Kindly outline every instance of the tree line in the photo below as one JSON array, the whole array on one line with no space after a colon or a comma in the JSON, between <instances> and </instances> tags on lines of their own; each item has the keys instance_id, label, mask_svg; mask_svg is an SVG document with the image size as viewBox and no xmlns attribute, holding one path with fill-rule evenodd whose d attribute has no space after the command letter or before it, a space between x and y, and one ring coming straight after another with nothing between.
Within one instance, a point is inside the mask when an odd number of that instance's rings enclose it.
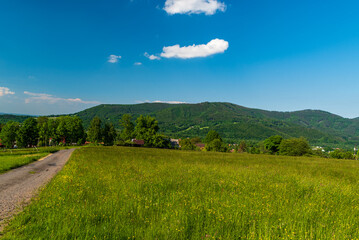
<instances>
[{"instance_id":1,"label":"tree line","mask_svg":"<svg viewBox=\"0 0 359 240\"><path fill-rule=\"evenodd\" d=\"M4 125L0 125L0 134L1 144L8 148L21 147L69 145L81 145L85 143L100 144L108 146L116 145L129 146L137 145L132 139L143 140L143 146L147 147L166 148L178 148L179 146L173 145L168 137L158 132L159 128L158 122L154 117L141 115L133 122L131 114L124 114L119 121L120 131L117 131L115 127L112 123L103 123L100 118L94 117L91 122L89 128L85 131L82 120L76 116L63 116L54 118L48 117L28 118L22 123L10 121ZM355 154L352 152L338 149L328 152L324 152L321 150L312 150L307 140L303 137L286 139L278 135L272 136L261 142L257 143L249 141L242 141L238 144L229 144L225 143L220 135L215 130L210 130L202 141L199 137L182 139L179 144L181 150L200 150L220 152L235 152L257 154L261 153L293 156L314 155L342 159L355 159ZM198 146L204 142L204 149Z\"/></svg>"},{"instance_id":2,"label":"tree line","mask_svg":"<svg viewBox=\"0 0 359 240\"><path fill-rule=\"evenodd\" d=\"M19 147L23 148L37 146L50 146L72 144L83 144L86 139L86 134L83 127L82 120L78 117L63 116L56 118L41 117L35 118L28 118L22 123L10 121L1 127L0 137L2 145L8 148Z\"/></svg>"},{"instance_id":3,"label":"tree line","mask_svg":"<svg viewBox=\"0 0 359 240\"><path fill-rule=\"evenodd\" d=\"M167 148L172 148L169 138L159 133L158 121L154 118L150 116L140 116L133 123L132 116L125 113L119 121L122 130L118 133L112 123L107 123L103 124L100 118L94 117L91 122L89 128L85 131L82 120L76 116L63 116L54 118L48 117L28 118L22 123L11 121L0 125L0 134L1 144L7 148L19 147L23 148L37 146L75 145L80 145L86 142L94 144L102 144L109 146L116 144L119 145L133 145L132 139L136 138L144 140L144 146L148 147Z\"/></svg>"}]
</instances>

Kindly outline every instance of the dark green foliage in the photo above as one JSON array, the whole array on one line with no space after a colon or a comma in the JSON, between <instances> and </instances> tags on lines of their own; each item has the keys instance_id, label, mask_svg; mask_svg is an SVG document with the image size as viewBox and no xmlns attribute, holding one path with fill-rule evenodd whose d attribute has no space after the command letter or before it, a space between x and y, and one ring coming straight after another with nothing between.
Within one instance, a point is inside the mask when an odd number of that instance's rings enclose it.
<instances>
[{"instance_id":1,"label":"dark green foliage","mask_svg":"<svg viewBox=\"0 0 359 240\"><path fill-rule=\"evenodd\" d=\"M264 142L264 146L267 151L272 154L276 154L279 150L280 143L282 142L283 138L281 136L277 135L267 138Z\"/></svg>"},{"instance_id":2,"label":"dark green foliage","mask_svg":"<svg viewBox=\"0 0 359 240\"><path fill-rule=\"evenodd\" d=\"M212 130L210 130L207 134L204 140L205 143L209 143L216 139L220 140L222 143L222 139L221 137L216 131Z\"/></svg>"},{"instance_id":3,"label":"dark green foliage","mask_svg":"<svg viewBox=\"0 0 359 240\"><path fill-rule=\"evenodd\" d=\"M205 137L206 149L207 151L224 152L228 151L228 149L227 145L224 144L221 137L216 131L212 130L210 130L207 134L206 139Z\"/></svg>"},{"instance_id":4,"label":"dark green foliage","mask_svg":"<svg viewBox=\"0 0 359 240\"><path fill-rule=\"evenodd\" d=\"M315 149L317 150L312 150L311 154L314 156L316 156L324 158L328 158L329 156L329 154L327 152L323 151L320 149Z\"/></svg>"},{"instance_id":5,"label":"dark green foliage","mask_svg":"<svg viewBox=\"0 0 359 240\"><path fill-rule=\"evenodd\" d=\"M191 140L193 139L186 138L184 140L183 138L180 142L181 150L195 150L196 148L196 147L192 142Z\"/></svg>"},{"instance_id":6,"label":"dark green foliage","mask_svg":"<svg viewBox=\"0 0 359 240\"><path fill-rule=\"evenodd\" d=\"M3 127L0 134L1 143L6 147L8 148L12 148L14 146L17 136L17 134L19 130L19 123L11 121L8 121Z\"/></svg>"},{"instance_id":7,"label":"dark green foliage","mask_svg":"<svg viewBox=\"0 0 359 240\"><path fill-rule=\"evenodd\" d=\"M339 150L337 149L329 153L329 155L331 158L342 159L355 159L355 157L353 153L348 151L343 150Z\"/></svg>"},{"instance_id":8,"label":"dark green foliage","mask_svg":"<svg viewBox=\"0 0 359 240\"><path fill-rule=\"evenodd\" d=\"M54 126L55 128L56 126L56 131L54 137L58 143L67 144L72 144L83 143L85 139L85 134L83 126L82 121L79 117L76 116L72 117L68 116L64 116L56 119L56 123L51 123L49 120L49 124Z\"/></svg>"},{"instance_id":9,"label":"dark green foliage","mask_svg":"<svg viewBox=\"0 0 359 240\"><path fill-rule=\"evenodd\" d=\"M124 114L122 117L121 121L120 119L120 126L123 128L120 135L120 139L125 140L123 141L132 140L130 139L134 138L134 124L132 121L132 116L129 114Z\"/></svg>"},{"instance_id":10,"label":"dark green foliage","mask_svg":"<svg viewBox=\"0 0 359 240\"><path fill-rule=\"evenodd\" d=\"M76 114L84 121L85 126L89 126L90 121L94 116L98 116L104 121L109 121L117 125L119 119L125 114L131 114L135 119L141 115L150 115L158 120L159 126L163 134L176 138L199 137L204 138L209 129L214 130L221 134L223 140L229 143L239 142L241 140L248 140L261 141L273 135L280 135L286 138L297 137L303 136L313 144L321 145L326 144L332 146L339 146L349 144L359 144L359 139L357 136L359 132L359 120L342 118L338 116L320 111L303 111L283 113L284 112L272 112L247 108L229 103L210 103L206 102L198 104L180 104L176 105L156 103L150 103L131 105L100 105L83 111Z\"/></svg>"},{"instance_id":11,"label":"dark green foliage","mask_svg":"<svg viewBox=\"0 0 359 240\"><path fill-rule=\"evenodd\" d=\"M241 153L246 152L247 152L247 145L245 141L243 140L242 140L236 149L237 151Z\"/></svg>"},{"instance_id":12,"label":"dark green foliage","mask_svg":"<svg viewBox=\"0 0 359 240\"><path fill-rule=\"evenodd\" d=\"M135 131L135 135L137 139L141 139L145 141L145 146L152 147L153 147L157 144L155 143L156 139L158 139L156 136L158 129L159 131L158 121L154 118L150 116L145 116L141 115L141 116L137 118L136 122Z\"/></svg>"},{"instance_id":13,"label":"dark green foliage","mask_svg":"<svg viewBox=\"0 0 359 240\"><path fill-rule=\"evenodd\" d=\"M41 146L48 146L50 143L50 139L51 135L50 131L49 120L47 117L41 117L37 119L38 124L39 136L39 140L38 145Z\"/></svg>"},{"instance_id":14,"label":"dark green foliage","mask_svg":"<svg viewBox=\"0 0 359 240\"><path fill-rule=\"evenodd\" d=\"M227 152L228 150L227 146L223 143L224 142L220 140L222 139L215 139L207 144L206 145L206 150L208 151L223 152Z\"/></svg>"},{"instance_id":15,"label":"dark green foliage","mask_svg":"<svg viewBox=\"0 0 359 240\"><path fill-rule=\"evenodd\" d=\"M106 123L103 130L103 141L105 146L112 146L114 144L114 140L115 140L117 135L114 127L112 123Z\"/></svg>"},{"instance_id":16,"label":"dark green foliage","mask_svg":"<svg viewBox=\"0 0 359 240\"><path fill-rule=\"evenodd\" d=\"M88 130L87 137L88 135L88 140L92 143L96 144L101 142L102 138L101 120L99 117L94 117L90 124L90 126Z\"/></svg>"},{"instance_id":17,"label":"dark green foliage","mask_svg":"<svg viewBox=\"0 0 359 240\"><path fill-rule=\"evenodd\" d=\"M199 137L204 138L209 129L214 130L221 134L223 140L229 143L239 142L241 140L245 140L262 141L273 135L280 135L285 138L298 137L304 136L312 145L325 145L333 147L338 147L359 145L359 119L347 119L336 115L321 111L308 110L292 112L278 112L247 108L229 103L219 103L217 102L211 103L206 102L198 104L180 104L176 105L157 103L150 103L131 105L100 105L80 112L74 115L79 116L84 122L85 128L89 127L91 121L95 116L99 116L102 121L112 123L116 126L124 114L131 114L134 119L142 115L149 115L157 119L162 133L175 138ZM6 121L5 115L0 115L0 122Z\"/></svg>"},{"instance_id":18,"label":"dark green foliage","mask_svg":"<svg viewBox=\"0 0 359 240\"><path fill-rule=\"evenodd\" d=\"M282 140L280 145L279 148L279 152L281 155L294 156L302 156L310 153L311 150L308 142L306 139L301 137L302 138L296 138L286 139Z\"/></svg>"},{"instance_id":19,"label":"dark green foliage","mask_svg":"<svg viewBox=\"0 0 359 240\"><path fill-rule=\"evenodd\" d=\"M168 138L161 134L155 134L148 140L147 145L145 141L145 146L153 147L158 148L172 148L171 142L170 142Z\"/></svg>"},{"instance_id":20,"label":"dark green foliage","mask_svg":"<svg viewBox=\"0 0 359 240\"><path fill-rule=\"evenodd\" d=\"M30 117L30 116L17 115L9 114L0 114L0 123L2 124L6 124L6 123L11 121L13 122L17 122L21 123L25 121L26 119Z\"/></svg>"},{"instance_id":21,"label":"dark green foliage","mask_svg":"<svg viewBox=\"0 0 359 240\"><path fill-rule=\"evenodd\" d=\"M201 139L199 137L195 137L191 139L190 140L193 145L194 145L198 143L201 143Z\"/></svg>"},{"instance_id":22,"label":"dark green foliage","mask_svg":"<svg viewBox=\"0 0 359 240\"><path fill-rule=\"evenodd\" d=\"M35 118L27 118L21 125L17 135L17 145L20 147L29 147L36 146L38 142L39 134L38 129L37 122Z\"/></svg>"}]
</instances>

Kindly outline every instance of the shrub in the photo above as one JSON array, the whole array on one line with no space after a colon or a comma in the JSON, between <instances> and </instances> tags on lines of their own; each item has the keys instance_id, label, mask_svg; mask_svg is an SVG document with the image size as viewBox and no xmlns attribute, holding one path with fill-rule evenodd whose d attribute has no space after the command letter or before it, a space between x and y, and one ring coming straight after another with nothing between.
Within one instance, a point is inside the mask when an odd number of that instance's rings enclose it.
<instances>
[{"instance_id":1,"label":"shrub","mask_svg":"<svg viewBox=\"0 0 359 240\"><path fill-rule=\"evenodd\" d=\"M279 152L281 155L294 156L302 156L306 154L310 153L311 150L308 142L305 138L301 137L302 138L296 138L286 139L282 140L279 146Z\"/></svg>"}]
</instances>

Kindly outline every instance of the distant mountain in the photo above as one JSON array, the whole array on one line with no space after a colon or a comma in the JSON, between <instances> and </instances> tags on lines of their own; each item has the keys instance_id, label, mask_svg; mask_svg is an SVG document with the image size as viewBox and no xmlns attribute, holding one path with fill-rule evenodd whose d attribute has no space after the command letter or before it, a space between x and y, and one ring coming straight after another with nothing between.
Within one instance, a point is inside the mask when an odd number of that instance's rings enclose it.
<instances>
[{"instance_id":1,"label":"distant mountain","mask_svg":"<svg viewBox=\"0 0 359 240\"><path fill-rule=\"evenodd\" d=\"M327 112L316 110L307 110L291 112L279 112L248 108L230 103L213 102L213 103L206 102L197 104L181 104L147 103L131 105L112 105L106 104L93 107L75 114L83 119L85 125L88 126L92 118L97 116L106 121L111 122L118 126L118 120L126 113L132 114L135 120L140 114L154 116L159 122L161 130L164 134L175 137L192 137L197 136L204 137L211 128L221 133L226 140L230 142L237 142L242 139L259 141L276 134L282 135L284 137L305 137L313 144L348 145L359 144L359 119L347 119Z\"/></svg>"},{"instance_id":2,"label":"distant mountain","mask_svg":"<svg viewBox=\"0 0 359 240\"><path fill-rule=\"evenodd\" d=\"M97 116L106 122L112 122L115 126L119 128L119 121L124 113L132 114L134 120L141 115L150 115L154 117L159 121L160 131L169 136L177 138L191 137L198 136L203 138L211 128L219 132L227 142L238 142L243 139L248 140L260 141L270 136L277 134L287 138L292 137L305 137L313 144L335 146L348 146L359 145L359 118L353 119L344 118L334 114L318 110L307 110L291 112L286 112L268 111L257 109L248 108L230 103L214 102L205 102L197 104L177 104L155 103L147 103L130 105L104 104L96 106L74 114L78 116L83 120L85 127L88 127L93 117ZM0 115L0 123L10 119L22 122L27 116Z\"/></svg>"},{"instance_id":3,"label":"distant mountain","mask_svg":"<svg viewBox=\"0 0 359 240\"><path fill-rule=\"evenodd\" d=\"M22 122L26 119L32 116L26 115L9 114L4 113L0 113L0 123L4 124L5 123L10 122L8 121Z\"/></svg>"}]
</instances>

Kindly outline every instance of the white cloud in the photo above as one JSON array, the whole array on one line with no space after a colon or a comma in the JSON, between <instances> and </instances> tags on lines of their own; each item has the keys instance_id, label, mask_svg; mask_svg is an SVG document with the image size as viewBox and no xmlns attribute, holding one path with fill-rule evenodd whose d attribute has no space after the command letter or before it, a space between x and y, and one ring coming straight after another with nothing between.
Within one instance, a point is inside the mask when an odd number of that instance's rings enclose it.
<instances>
[{"instance_id":1,"label":"white cloud","mask_svg":"<svg viewBox=\"0 0 359 240\"><path fill-rule=\"evenodd\" d=\"M137 66L141 66L143 64L140 62L135 62L134 65Z\"/></svg>"},{"instance_id":2,"label":"white cloud","mask_svg":"<svg viewBox=\"0 0 359 240\"><path fill-rule=\"evenodd\" d=\"M152 101L146 100L144 101L135 101L138 103L161 103L176 104L187 104L187 102L177 101L164 101L158 100Z\"/></svg>"},{"instance_id":3,"label":"white cloud","mask_svg":"<svg viewBox=\"0 0 359 240\"><path fill-rule=\"evenodd\" d=\"M122 57L118 55L110 55L108 58L108 62L111 63L117 63Z\"/></svg>"},{"instance_id":4,"label":"white cloud","mask_svg":"<svg viewBox=\"0 0 359 240\"><path fill-rule=\"evenodd\" d=\"M24 91L24 94L31 96L30 97L25 99L25 103L27 104L33 102L46 102L52 104L59 102L72 103L92 104L99 104L99 102L95 101L86 101L82 100L79 98L63 98L55 97L49 94L43 93L34 93L26 91Z\"/></svg>"},{"instance_id":5,"label":"white cloud","mask_svg":"<svg viewBox=\"0 0 359 240\"><path fill-rule=\"evenodd\" d=\"M6 87L0 87L0 97L2 96L9 95L13 95L16 93L11 91L10 90L10 89Z\"/></svg>"},{"instance_id":6,"label":"white cloud","mask_svg":"<svg viewBox=\"0 0 359 240\"><path fill-rule=\"evenodd\" d=\"M219 39L214 39L209 42L210 43L198 45L193 45L189 46L181 47L177 44L177 45L165 47L163 48L163 52L161 53L161 57L168 58L177 58L186 59L200 57L206 57L214 54L221 53L225 52L228 48L229 47L229 43L227 41Z\"/></svg>"},{"instance_id":7,"label":"white cloud","mask_svg":"<svg viewBox=\"0 0 359 240\"><path fill-rule=\"evenodd\" d=\"M225 4L216 0L166 0L165 4L164 9L167 13L171 15L176 14L197 14L204 13L207 15L212 15L216 13L217 11L221 11L224 12L226 8Z\"/></svg>"},{"instance_id":8,"label":"white cloud","mask_svg":"<svg viewBox=\"0 0 359 240\"><path fill-rule=\"evenodd\" d=\"M157 56L148 54L146 51L144 54L144 56L150 59L151 60L160 60L161 58Z\"/></svg>"}]
</instances>

